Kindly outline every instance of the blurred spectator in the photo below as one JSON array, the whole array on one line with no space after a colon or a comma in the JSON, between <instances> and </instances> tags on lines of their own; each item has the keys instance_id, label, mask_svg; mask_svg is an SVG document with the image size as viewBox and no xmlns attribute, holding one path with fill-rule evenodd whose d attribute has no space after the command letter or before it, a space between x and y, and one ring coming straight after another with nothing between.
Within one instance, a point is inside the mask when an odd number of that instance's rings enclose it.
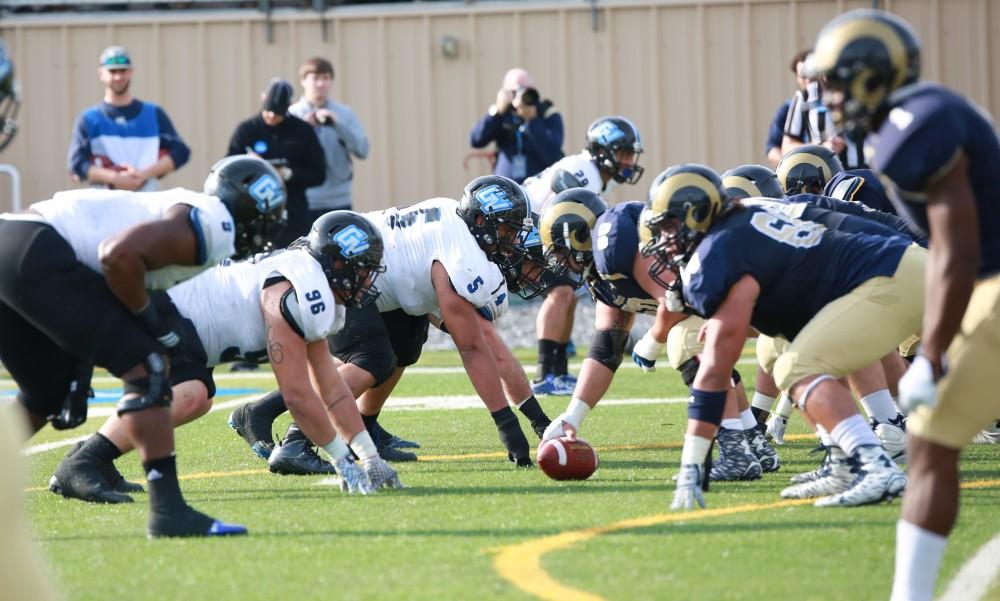
<instances>
[{"instance_id":1,"label":"blurred spectator","mask_svg":"<svg viewBox=\"0 0 1000 601\"><path fill-rule=\"evenodd\" d=\"M564 156L561 150L564 134L561 116L548 99L542 99L531 77L524 69L515 68L508 71L494 103L470 132L470 144L475 148L483 148L492 142L496 143L496 160L493 173L508 177L520 183L526 178L537 174Z\"/></svg>"},{"instance_id":2,"label":"blurred spectator","mask_svg":"<svg viewBox=\"0 0 1000 601\"><path fill-rule=\"evenodd\" d=\"M262 105L260 113L240 123L232 134L226 155L251 154L259 156L273 164L286 183L288 217L287 226L274 242L276 248L282 248L299 237L307 234L312 225L306 199L306 189L323 183L326 173L322 147L311 125L288 113L294 90L290 83L280 78L272 78L261 95Z\"/></svg>"},{"instance_id":3,"label":"blurred spectator","mask_svg":"<svg viewBox=\"0 0 1000 601\"><path fill-rule=\"evenodd\" d=\"M289 113L311 124L324 152L325 166L325 179L320 185L305 190L312 221L328 211L339 209L350 209L352 205L351 191L353 175L352 155L359 159L366 159L369 149L369 143L362 125L350 108L329 98L329 89L334 77L333 65L325 59L316 56L305 61L299 69L300 82L304 92L302 97L289 108Z\"/></svg>"},{"instance_id":4,"label":"blurred spectator","mask_svg":"<svg viewBox=\"0 0 1000 601\"><path fill-rule=\"evenodd\" d=\"M863 140L851 140L837 134L833 121L822 102L823 86L819 80L807 80L806 90L797 92L791 100L786 120L782 142L782 151L786 153L804 144L821 144L837 154L846 170L866 168L863 151Z\"/></svg>"},{"instance_id":5,"label":"blurred spectator","mask_svg":"<svg viewBox=\"0 0 1000 601\"><path fill-rule=\"evenodd\" d=\"M105 88L103 102L80 113L75 121L68 156L68 168L74 181L87 181L94 185L116 189L152 191L158 188L158 179L183 166L189 159L190 151L176 131L163 109L155 104L134 99L129 90L133 71L132 63L126 49L120 46L110 46L103 51L99 60L99 77Z\"/></svg>"},{"instance_id":6,"label":"blurred spectator","mask_svg":"<svg viewBox=\"0 0 1000 601\"><path fill-rule=\"evenodd\" d=\"M770 125L765 146L765 153L768 160L773 166L777 166L783 156L782 145L785 125L789 109L794 99L788 99L778 108ZM807 49L799 52L794 56L790 64L790 69L796 78L797 90L796 94L804 94L809 80L804 74L804 63L811 50Z\"/></svg>"}]
</instances>

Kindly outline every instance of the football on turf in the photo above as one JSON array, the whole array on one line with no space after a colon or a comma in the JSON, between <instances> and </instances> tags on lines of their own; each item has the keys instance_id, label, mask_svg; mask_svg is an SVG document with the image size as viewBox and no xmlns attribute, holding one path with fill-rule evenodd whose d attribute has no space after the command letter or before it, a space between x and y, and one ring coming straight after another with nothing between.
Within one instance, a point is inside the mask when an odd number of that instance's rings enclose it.
<instances>
[{"instance_id":1,"label":"football on turf","mask_svg":"<svg viewBox=\"0 0 1000 601\"><path fill-rule=\"evenodd\" d=\"M555 480L584 480L588 478L597 470L599 462L597 454L591 445L584 440L578 439L573 440L564 437L543 442L538 448L536 460L538 465L546 475Z\"/></svg>"}]
</instances>

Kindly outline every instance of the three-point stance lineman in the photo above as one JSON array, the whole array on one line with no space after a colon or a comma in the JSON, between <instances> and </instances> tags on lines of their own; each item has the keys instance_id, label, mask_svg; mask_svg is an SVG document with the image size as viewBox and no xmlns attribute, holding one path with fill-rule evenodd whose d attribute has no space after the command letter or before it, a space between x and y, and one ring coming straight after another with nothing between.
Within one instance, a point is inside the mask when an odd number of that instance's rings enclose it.
<instances>
[{"instance_id":1,"label":"three-point stance lineman","mask_svg":"<svg viewBox=\"0 0 1000 601\"><path fill-rule=\"evenodd\" d=\"M707 167L691 164L672 167L652 202L649 223L658 242L645 250L656 254L681 277L683 301L695 312L707 318L704 349L688 409L689 421L672 508L685 510L705 503L701 493L704 460L720 420L733 366L739 358L750 327L768 336L782 336L791 342L774 364L775 379L811 420L821 424L856 465L857 477L838 493L817 500L817 506L854 506L893 498L901 493L907 481L858 412L848 390L835 379L875 362L919 329L925 251L887 229L886 235L842 232L811 222L729 200L717 175Z\"/></svg>"},{"instance_id":2,"label":"three-point stance lineman","mask_svg":"<svg viewBox=\"0 0 1000 601\"><path fill-rule=\"evenodd\" d=\"M215 165L206 182L205 195L180 189L151 193L93 190L66 191L19 214L4 214L0 220L0 358L17 383L19 401L26 407L36 432L50 419L56 428L73 428L84 422L92 364L101 365L123 380L125 394L116 406L130 440L139 451L150 488L151 509L148 526L149 536L195 536L246 533L243 527L224 524L194 510L184 501L178 484L169 406L172 399L167 351L179 345L179 335L168 327L151 301L146 289L163 289L191 277L235 253L248 253L263 248L270 228L283 218L284 188L274 169L260 159L234 156ZM115 453L103 445L99 452Z\"/></svg>"},{"instance_id":3,"label":"three-point stance lineman","mask_svg":"<svg viewBox=\"0 0 1000 601\"><path fill-rule=\"evenodd\" d=\"M378 232L365 217L350 211L333 211L317 219L308 236L295 241L288 249L258 255L249 260L217 266L164 292L155 293L153 300L167 320L182 336L182 343L173 357L174 402L170 413L175 426L193 421L210 410L215 389L212 373L214 366L229 361L270 359L277 383L301 429L331 455L344 491L366 494L380 487L401 487L395 471L380 459L354 404L354 399L335 366L325 340L344 326L345 307L367 306L379 295L374 283L381 271L383 244ZM91 502L127 502L132 499L116 491L100 474L114 471L110 458L88 451L78 451L67 456L57 468L53 479L63 494ZM131 449L119 419L112 417L85 445L95 444L97 449L110 441L120 454ZM360 459L361 469L351 461L347 441ZM87 487L78 486L86 479Z\"/></svg>"}]
</instances>

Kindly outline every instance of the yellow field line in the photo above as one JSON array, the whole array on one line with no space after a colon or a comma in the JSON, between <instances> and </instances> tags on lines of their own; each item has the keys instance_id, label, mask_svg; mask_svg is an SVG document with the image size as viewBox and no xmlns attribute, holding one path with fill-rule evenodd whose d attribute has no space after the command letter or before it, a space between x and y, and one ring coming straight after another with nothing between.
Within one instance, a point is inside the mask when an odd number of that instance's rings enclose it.
<instances>
[{"instance_id":1,"label":"yellow field line","mask_svg":"<svg viewBox=\"0 0 1000 601\"><path fill-rule=\"evenodd\" d=\"M563 532L554 535L483 551L496 553L493 559L494 567L501 577L522 591L532 596L548 601L580 600L585 601L605 601L601 596L565 585L556 580L545 571L541 564L542 557L547 553L565 549L605 534L626 530L653 526L668 523L693 521L730 515L763 511L813 503L814 499L795 499L766 504L751 504L682 513L661 514L624 520L607 525ZM1000 486L1000 480L962 482L961 488L966 489L994 488Z\"/></svg>"},{"instance_id":2,"label":"yellow field line","mask_svg":"<svg viewBox=\"0 0 1000 601\"><path fill-rule=\"evenodd\" d=\"M506 457L506 452L489 452L443 455L425 455L418 458L418 462L442 462L481 459L490 459ZM179 475L179 481L191 480L265 474L269 471L265 469L244 469L246 470L201 472ZM596 448L600 452L608 452L634 450L652 450L681 448L682 442L641 444L633 445L615 445ZM786 435L785 440L795 441L815 438L811 434ZM49 489L45 487L30 487L25 489L25 492L40 492Z\"/></svg>"}]
</instances>

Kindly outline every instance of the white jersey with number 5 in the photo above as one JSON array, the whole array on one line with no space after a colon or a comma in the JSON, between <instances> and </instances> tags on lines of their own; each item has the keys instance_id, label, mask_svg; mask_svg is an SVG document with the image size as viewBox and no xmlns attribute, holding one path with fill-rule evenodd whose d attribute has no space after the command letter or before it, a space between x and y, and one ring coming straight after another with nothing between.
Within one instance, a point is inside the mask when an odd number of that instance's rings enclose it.
<instances>
[{"instance_id":1,"label":"white jersey with number 5","mask_svg":"<svg viewBox=\"0 0 1000 601\"><path fill-rule=\"evenodd\" d=\"M339 331L344 326L345 310L335 299L321 266L303 249L292 249L259 256L249 260L217 266L196 277L169 289L168 293L180 313L193 322L208 358L209 367L236 360L267 361L267 348L261 304L261 291L266 281L273 277L283 277L292 284L291 296L282 305L282 313L307 343L320 340Z\"/></svg>"},{"instance_id":2,"label":"white jersey with number 5","mask_svg":"<svg viewBox=\"0 0 1000 601\"><path fill-rule=\"evenodd\" d=\"M81 262L98 272L102 272L97 249L105 239L141 223L161 219L168 210L178 204L190 205L189 220L196 237L196 264L191 266L171 265L147 272L145 276L146 289L164 290L197 274L235 254L233 218L219 198L180 188L156 192L136 192L88 188L55 193L52 199L33 204L31 208L42 216L70 245Z\"/></svg>"},{"instance_id":3,"label":"white jersey with number 5","mask_svg":"<svg viewBox=\"0 0 1000 601\"><path fill-rule=\"evenodd\" d=\"M436 260L444 266L457 293L468 301L488 320L495 320L505 311L508 304L506 282L498 267L488 259L457 212L458 202L445 198L435 198L408 207L375 212L366 215L378 228L385 244L384 263L387 270L376 283L381 292L376 302L381 313L401 308L409 315L425 315L439 310L437 295L431 279L431 267Z\"/></svg>"},{"instance_id":4,"label":"white jersey with number 5","mask_svg":"<svg viewBox=\"0 0 1000 601\"><path fill-rule=\"evenodd\" d=\"M552 188L553 177L558 170L564 170L573 176L581 186L600 195L610 191L615 184L613 180L609 180L607 187L603 184L600 174L589 152L585 151L578 154L566 156L540 173L525 180L523 186L530 199L531 211L537 214L541 214L545 205L556 193Z\"/></svg>"}]
</instances>

